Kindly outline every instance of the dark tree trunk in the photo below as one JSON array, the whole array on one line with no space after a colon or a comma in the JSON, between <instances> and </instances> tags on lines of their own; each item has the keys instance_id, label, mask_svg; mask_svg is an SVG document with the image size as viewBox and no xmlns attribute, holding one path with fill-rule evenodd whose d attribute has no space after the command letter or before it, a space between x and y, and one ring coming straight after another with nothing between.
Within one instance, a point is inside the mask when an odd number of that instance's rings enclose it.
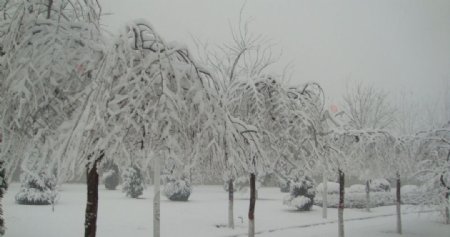
<instances>
[{"instance_id":1,"label":"dark tree trunk","mask_svg":"<svg viewBox=\"0 0 450 237\"><path fill-rule=\"evenodd\" d=\"M450 213L448 201L449 201L449 195L450 191L447 191L445 195L445 200L447 201L446 205L447 204L445 208L445 222L446 224L450 224Z\"/></svg>"},{"instance_id":2,"label":"dark tree trunk","mask_svg":"<svg viewBox=\"0 0 450 237\"><path fill-rule=\"evenodd\" d=\"M338 172L339 178L339 196L338 215L338 236L340 237L344 237L344 221L343 217L344 211L344 207L345 187L345 173L341 170L339 168Z\"/></svg>"},{"instance_id":3,"label":"dark tree trunk","mask_svg":"<svg viewBox=\"0 0 450 237\"><path fill-rule=\"evenodd\" d=\"M400 175L401 174L397 173L396 182L396 204L397 222L397 232L398 234L402 234L402 230L401 215L401 184Z\"/></svg>"},{"instance_id":4,"label":"dark tree trunk","mask_svg":"<svg viewBox=\"0 0 450 237\"><path fill-rule=\"evenodd\" d=\"M254 214L255 210L256 194L256 181L255 174L251 173L253 174L250 174L250 203L248 216L249 220L249 229L248 236L250 237L254 237L255 233L255 223Z\"/></svg>"},{"instance_id":5,"label":"dark tree trunk","mask_svg":"<svg viewBox=\"0 0 450 237\"><path fill-rule=\"evenodd\" d=\"M0 235L4 235L6 229L3 215L3 209L2 204L4 193L6 192L7 186L5 171L4 167L3 166L3 161L0 161Z\"/></svg>"},{"instance_id":6,"label":"dark tree trunk","mask_svg":"<svg viewBox=\"0 0 450 237\"><path fill-rule=\"evenodd\" d=\"M87 200L85 214L85 237L95 237L96 235L97 222L98 206L98 194L99 176L97 170L98 163L100 162L104 155L103 151L99 156L94 162L92 168L87 167Z\"/></svg>"},{"instance_id":7,"label":"dark tree trunk","mask_svg":"<svg viewBox=\"0 0 450 237\"><path fill-rule=\"evenodd\" d=\"M53 2L53 0L48 0L48 4L47 15L47 19L50 19L51 13Z\"/></svg>"},{"instance_id":8,"label":"dark tree trunk","mask_svg":"<svg viewBox=\"0 0 450 237\"><path fill-rule=\"evenodd\" d=\"M228 182L228 194L229 202L228 219L228 227L234 229L234 192L233 179L230 179Z\"/></svg>"},{"instance_id":9,"label":"dark tree trunk","mask_svg":"<svg viewBox=\"0 0 450 237\"><path fill-rule=\"evenodd\" d=\"M444 213L445 217L445 222L446 224L450 224L450 215L449 204L450 188L450 184L446 183L444 179L444 175L442 174L440 177L441 184L444 188L447 191L444 193L445 201L445 208ZM447 162L449 162L450 160L450 152L449 150L447 157Z\"/></svg>"}]
</instances>

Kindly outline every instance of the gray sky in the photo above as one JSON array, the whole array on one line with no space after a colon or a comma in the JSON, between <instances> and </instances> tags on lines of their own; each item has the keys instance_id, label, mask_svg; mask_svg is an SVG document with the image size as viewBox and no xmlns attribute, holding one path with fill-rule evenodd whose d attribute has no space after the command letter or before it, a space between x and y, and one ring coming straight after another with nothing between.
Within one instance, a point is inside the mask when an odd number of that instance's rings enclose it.
<instances>
[{"instance_id":1,"label":"gray sky","mask_svg":"<svg viewBox=\"0 0 450 237\"><path fill-rule=\"evenodd\" d=\"M339 101L347 83L358 81L372 84L390 92L401 91L411 92L416 100L435 100L437 90L442 91L442 85L450 80L450 0L378 0L374 1L352 0L328 1L316 0L312 1L296 0L248 0L244 12L245 16L251 18L250 28L252 32L265 35L278 45L275 50L282 49L283 53L278 70L291 61L293 65L292 85L314 80L324 87L329 102L334 103ZM166 41L176 41L192 46L191 35L210 43L222 43L230 40L229 22L237 22L239 11L244 1L238 0L101 0L103 11L114 15L105 16L103 22L113 33L127 21L136 18L146 18Z\"/></svg>"}]
</instances>

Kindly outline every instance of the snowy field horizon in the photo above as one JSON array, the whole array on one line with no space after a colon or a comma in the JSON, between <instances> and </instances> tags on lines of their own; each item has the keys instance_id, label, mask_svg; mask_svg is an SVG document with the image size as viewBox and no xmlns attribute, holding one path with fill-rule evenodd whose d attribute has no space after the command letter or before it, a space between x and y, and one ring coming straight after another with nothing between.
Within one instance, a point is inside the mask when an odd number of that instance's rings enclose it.
<instances>
[{"instance_id":1,"label":"snowy field horizon","mask_svg":"<svg viewBox=\"0 0 450 237\"><path fill-rule=\"evenodd\" d=\"M235 197L235 230L227 228L227 193L220 184L195 186L189 202L174 202L162 197L161 204L161 235L171 237L187 236L210 237L234 237L247 235L247 219L249 192L236 192ZM14 197L19 188L20 183L13 183L6 195L4 201L4 210L8 227L6 236L15 237L62 237L77 237L83 235L83 227L86 185L80 184L64 184L61 188L60 197L53 210L51 205L33 206L16 204ZM320 236L335 236L337 228L337 208L328 208L329 216L326 220L321 217L321 207L315 205L310 212L299 212L292 208L285 206L282 202L287 193L281 193L278 187L263 187L258 190L259 196L256 205L256 236L268 237L273 236L293 237L299 235L307 237ZM99 187L98 237L121 237L125 236L142 237L151 235L152 229L152 185L147 188L139 199L130 199L120 190L106 190L103 185ZM346 236L353 237L389 237L400 236L395 233L395 206L371 208L369 213L362 209L345 208ZM428 236L433 237L448 237L450 228L442 223L442 217L439 212L431 208L404 205L403 210L404 237Z\"/></svg>"}]
</instances>

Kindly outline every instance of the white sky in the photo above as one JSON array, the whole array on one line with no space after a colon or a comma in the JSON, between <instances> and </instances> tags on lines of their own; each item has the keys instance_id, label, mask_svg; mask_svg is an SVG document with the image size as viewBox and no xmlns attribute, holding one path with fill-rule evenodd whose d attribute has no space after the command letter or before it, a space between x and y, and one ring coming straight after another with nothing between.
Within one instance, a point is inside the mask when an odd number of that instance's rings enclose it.
<instances>
[{"instance_id":1,"label":"white sky","mask_svg":"<svg viewBox=\"0 0 450 237\"><path fill-rule=\"evenodd\" d=\"M324 87L329 103L339 102L348 82L363 81L392 92L399 91L412 92L416 100L436 99L437 90L442 91L442 85L450 80L450 0L378 0L374 1L354 0L325 1L321 0L248 0L244 12L245 16L252 19L250 27L252 32L265 35L278 45L275 50L283 49L282 59L276 69L280 71L287 63L292 62L293 68L292 85L314 80ZM113 13L105 17L103 23L114 33L127 21L137 18L146 18L166 41L176 41L192 46L191 34L200 40L219 44L230 40L229 22L236 22L242 5L245 1L239 0L101 0L104 13Z\"/></svg>"}]
</instances>

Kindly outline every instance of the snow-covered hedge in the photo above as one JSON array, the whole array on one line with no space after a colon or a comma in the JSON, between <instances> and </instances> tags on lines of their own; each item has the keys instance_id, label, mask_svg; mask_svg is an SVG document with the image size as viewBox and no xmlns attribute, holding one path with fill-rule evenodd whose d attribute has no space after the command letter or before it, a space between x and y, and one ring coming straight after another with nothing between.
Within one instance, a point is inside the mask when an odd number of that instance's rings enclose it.
<instances>
[{"instance_id":1,"label":"snow-covered hedge","mask_svg":"<svg viewBox=\"0 0 450 237\"><path fill-rule=\"evenodd\" d=\"M418 193L419 191L419 190L418 186L414 185L405 185L401 187L401 192L402 194L413 193Z\"/></svg>"},{"instance_id":2,"label":"snow-covered hedge","mask_svg":"<svg viewBox=\"0 0 450 237\"><path fill-rule=\"evenodd\" d=\"M137 167L128 167L123 171L122 178L123 182L122 187L122 191L126 193L126 196L133 197L131 198L136 198L142 195L143 194L144 186L144 181L140 171Z\"/></svg>"},{"instance_id":3,"label":"snow-covered hedge","mask_svg":"<svg viewBox=\"0 0 450 237\"><path fill-rule=\"evenodd\" d=\"M361 184L357 184L350 186L350 188L348 190L349 193L365 193L366 191L366 186Z\"/></svg>"},{"instance_id":4,"label":"snow-covered hedge","mask_svg":"<svg viewBox=\"0 0 450 237\"><path fill-rule=\"evenodd\" d=\"M391 188L389 181L385 179L374 179L370 181L370 191L373 192L380 192L385 191L383 192L388 192L392 189Z\"/></svg>"},{"instance_id":5,"label":"snow-covered hedge","mask_svg":"<svg viewBox=\"0 0 450 237\"><path fill-rule=\"evenodd\" d=\"M330 194L339 194L339 183L331 182L327 182L327 193ZM317 193L320 193L320 195L323 191L323 183L320 183L316 188Z\"/></svg>"},{"instance_id":6,"label":"snow-covered hedge","mask_svg":"<svg viewBox=\"0 0 450 237\"><path fill-rule=\"evenodd\" d=\"M178 179L176 180L172 180L166 183L164 187L164 194L169 200L174 201L187 201L192 191L191 187L190 182L184 179Z\"/></svg>"},{"instance_id":7,"label":"snow-covered hedge","mask_svg":"<svg viewBox=\"0 0 450 237\"><path fill-rule=\"evenodd\" d=\"M301 211L310 211L314 203L315 192L313 179L308 176L305 176L294 179L291 184L290 194L283 199L283 204L293 207Z\"/></svg>"},{"instance_id":8,"label":"snow-covered hedge","mask_svg":"<svg viewBox=\"0 0 450 237\"><path fill-rule=\"evenodd\" d=\"M390 190L392 191L386 192L385 191L379 192L371 192L370 197L370 206L373 207L395 205L396 201L396 196L395 189ZM349 192L349 189L346 189L345 198L345 208L366 208L366 196L365 192ZM402 204L417 205L419 204L419 200L417 197L417 193L413 192L407 192L401 194ZM328 207L337 208L339 200L339 194L329 194L327 197ZM322 206L322 197L320 193L314 198L315 205Z\"/></svg>"},{"instance_id":9,"label":"snow-covered hedge","mask_svg":"<svg viewBox=\"0 0 450 237\"><path fill-rule=\"evenodd\" d=\"M21 175L21 186L19 192L16 194L15 199L18 204L29 205L46 205L51 204L55 202L57 196L56 185L56 177L52 174L47 173L49 172L41 172L37 174L29 172L26 172Z\"/></svg>"}]
</instances>

